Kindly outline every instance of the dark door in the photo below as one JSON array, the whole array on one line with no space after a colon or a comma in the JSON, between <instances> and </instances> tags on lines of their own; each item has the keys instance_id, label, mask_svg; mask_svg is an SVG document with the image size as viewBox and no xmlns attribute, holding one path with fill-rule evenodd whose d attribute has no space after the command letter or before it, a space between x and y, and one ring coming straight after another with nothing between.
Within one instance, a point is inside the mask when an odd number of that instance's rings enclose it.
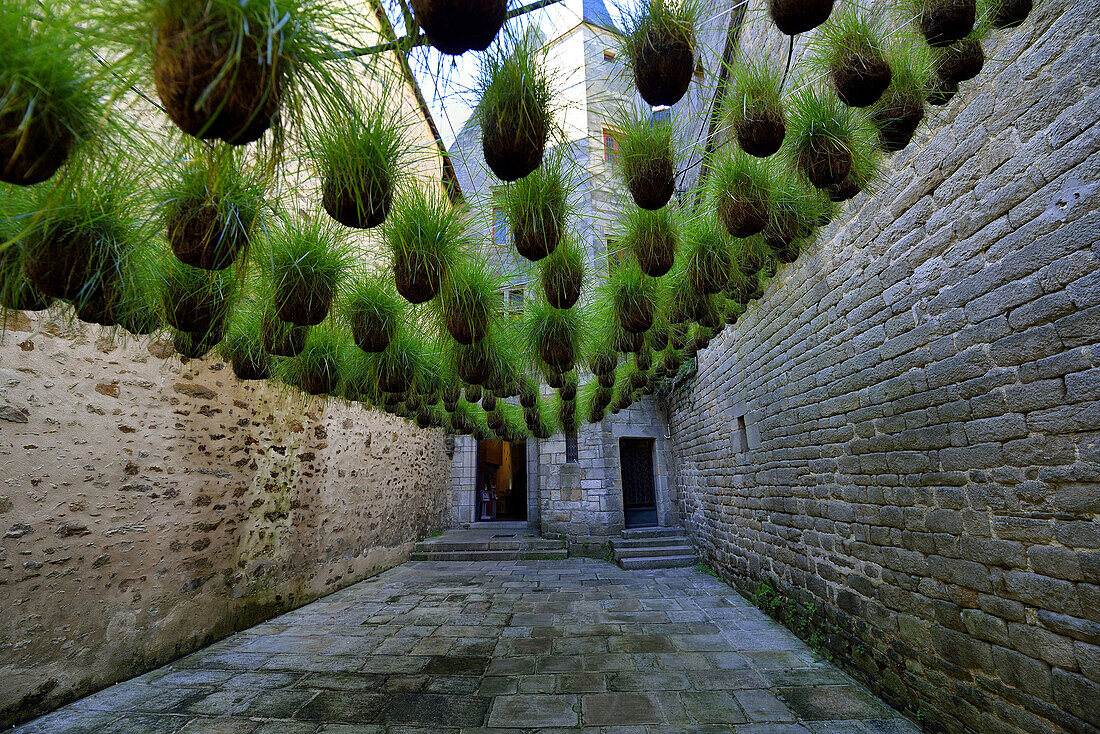
<instances>
[{"instance_id":1,"label":"dark door","mask_svg":"<svg viewBox=\"0 0 1100 734\"><path fill-rule=\"evenodd\" d=\"M654 488L652 455L653 449L653 439L625 439L620 439L620 458L622 471L625 524L627 528L651 526L657 526L656 500Z\"/></svg>"}]
</instances>

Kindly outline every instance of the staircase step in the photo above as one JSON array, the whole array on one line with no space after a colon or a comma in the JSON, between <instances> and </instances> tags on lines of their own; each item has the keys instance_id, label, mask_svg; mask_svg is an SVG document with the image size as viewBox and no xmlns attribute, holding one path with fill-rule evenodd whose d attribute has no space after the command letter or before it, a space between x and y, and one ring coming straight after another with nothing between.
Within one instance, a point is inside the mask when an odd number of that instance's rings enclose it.
<instances>
[{"instance_id":1,"label":"staircase step","mask_svg":"<svg viewBox=\"0 0 1100 734\"><path fill-rule=\"evenodd\" d=\"M694 566L698 561L695 554L675 556L624 558L619 561L621 567L627 570L640 570L685 567Z\"/></svg>"},{"instance_id":2,"label":"staircase step","mask_svg":"<svg viewBox=\"0 0 1100 734\"><path fill-rule=\"evenodd\" d=\"M616 560L620 560L628 558L663 557L681 557L695 554L691 546L680 544L682 545L652 547L618 548L614 549L614 556Z\"/></svg>"},{"instance_id":3,"label":"staircase step","mask_svg":"<svg viewBox=\"0 0 1100 734\"><path fill-rule=\"evenodd\" d=\"M685 534L682 528L669 528L653 527L651 528L639 528L623 530L621 534L624 539L651 538L662 538L671 537Z\"/></svg>"},{"instance_id":4,"label":"staircase step","mask_svg":"<svg viewBox=\"0 0 1100 734\"><path fill-rule=\"evenodd\" d=\"M415 551L419 552L446 551L481 551L504 550L551 550L565 548L563 541L538 538L525 538L523 539L506 539L483 541L467 541L433 540L421 541L415 545Z\"/></svg>"},{"instance_id":5,"label":"staircase step","mask_svg":"<svg viewBox=\"0 0 1100 734\"><path fill-rule=\"evenodd\" d=\"M547 550L499 550L477 551L414 551L409 558L413 561L498 561L521 560L559 560L568 558L567 551L563 548Z\"/></svg>"},{"instance_id":6,"label":"staircase step","mask_svg":"<svg viewBox=\"0 0 1100 734\"><path fill-rule=\"evenodd\" d=\"M680 534L681 535L653 538L611 538L610 543L613 549L621 549L642 548L686 545L690 543L689 539L686 535Z\"/></svg>"}]
</instances>

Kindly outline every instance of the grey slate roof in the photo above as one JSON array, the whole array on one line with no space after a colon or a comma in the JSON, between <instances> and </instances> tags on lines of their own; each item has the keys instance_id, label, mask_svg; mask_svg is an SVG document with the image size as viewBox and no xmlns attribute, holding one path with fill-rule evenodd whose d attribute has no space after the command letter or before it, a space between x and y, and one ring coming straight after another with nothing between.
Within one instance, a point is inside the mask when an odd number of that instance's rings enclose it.
<instances>
[{"instance_id":1,"label":"grey slate roof","mask_svg":"<svg viewBox=\"0 0 1100 734\"><path fill-rule=\"evenodd\" d=\"M587 23L605 28L617 32L619 32L608 9L605 0L583 0L583 21Z\"/></svg>"}]
</instances>

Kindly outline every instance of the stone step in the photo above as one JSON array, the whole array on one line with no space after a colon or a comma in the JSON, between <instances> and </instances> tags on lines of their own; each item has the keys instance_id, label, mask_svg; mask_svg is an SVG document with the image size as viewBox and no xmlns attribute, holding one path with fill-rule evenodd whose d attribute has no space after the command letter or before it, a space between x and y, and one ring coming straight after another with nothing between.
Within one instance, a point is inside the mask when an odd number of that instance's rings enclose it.
<instances>
[{"instance_id":1,"label":"stone step","mask_svg":"<svg viewBox=\"0 0 1100 734\"><path fill-rule=\"evenodd\" d=\"M563 541L538 538L526 538L524 539L473 541L430 540L418 542L413 549L418 552L445 551L481 551L504 550L549 550L565 548Z\"/></svg>"},{"instance_id":2,"label":"stone step","mask_svg":"<svg viewBox=\"0 0 1100 734\"><path fill-rule=\"evenodd\" d=\"M618 561L628 558L665 557L679 557L693 555L694 551L690 545L681 544L677 545L652 547L618 548L614 550L614 559Z\"/></svg>"},{"instance_id":3,"label":"stone step","mask_svg":"<svg viewBox=\"0 0 1100 734\"><path fill-rule=\"evenodd\" d=\"M620 566L627 570L640 570L670 568L687 567L694 566L698 561L695 554L674 556L625 558L619 561Z\"/></svg>"},{"instance_id":4,"label":"stone step","mask_svg":"<svg viewBox=\"0 0 1100 734\"><path fill-rule=\"evenodd\" d=\"M499 561L522 560L563 560L569 556L565 548L544 550L498 550L476 551L414 551L410 557L410 561Z\"/></svg>"},{"instance_id":5,"label":"stone step","mask_svg":"<svg viewBox=\"0 0 1100 734\"><path fill-rule=\"evenodd\" d=\"M619 549L644 548L670 546L685 545L689 544L689 539L686 535L680 534L679 535L654 538L610 538L610 544L613 549Z\"/></svg>"},{"instance_id":6,"label":"stone step","mask_svg":"<svg viewBox=\"0 0 1100 734\"><path fill-rule=\"evenodd\" d=\"M643 528L627 529L623 530L621 534L624 539L651 538L659 538L672 537L685 534L683 528L671 528L653 527L651 528Z\"/></svg>"}]
</instances>

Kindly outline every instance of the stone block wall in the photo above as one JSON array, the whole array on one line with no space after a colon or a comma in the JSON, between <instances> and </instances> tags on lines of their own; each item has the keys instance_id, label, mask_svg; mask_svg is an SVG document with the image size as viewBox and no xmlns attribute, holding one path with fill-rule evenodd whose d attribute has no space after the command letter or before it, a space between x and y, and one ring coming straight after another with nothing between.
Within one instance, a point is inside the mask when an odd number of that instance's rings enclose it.
<instances>
[{"instance_id":1,"label":"stone block wall","mask_svg":"<svg viewBox=\"0 0 1100 734\"><path fill-rule=\"evenodd\" d=\"M829 645L853 673L934 732L1100 731L1100 153L1100 18L1094 3L1040 2L1024 26L986 43L986 69L945 108L929 108L930 118L914 143L890 160L880 194L858 196L797 262L780 270L760 301L698 357L698 375L672 396L672 430L681 514L699 550L722 575L747 591L767 580L794 602L812 602ZM783 48L785 41L768 36L763 2L753 0L741 41L746 53Z\"/></svg>"},{"instance_id":2,"label":"stone block wall","mask_svg":"<svg viewBox=\"0 0 1100 734\"><path fill-rule=\"evenodd\" d=\"M122 343L101 331L15 314L0 337L0 688L0 727L167 662L198 647L405 561L415 541L450 524L451 468L443 435L392 417L335 401L307 400L277 386L244 386L217 359L182 365L163 341Z\"/></svg>"},{"instance_id":3,"label":"stone block wall","mask_svg":"<svg viewBox=\"0 0 1100 734\"><path fill-rule=\"evenodd\" d=\"M537 442L539 455L538 484L540 530L545 534L565 537L572 552L591 555L611 536L619 534L624 529L623 489L619 442L620 438L648 438L654 440L653 471L659 525L676 527L679 523L674 484L672 480L671 449L665 433L667 425L653 398L645 398L617 414L609 414L598 424L582 422L578 425L578 463L566 464L566 437L560 433L547 440Z\"/></svg>"}]
</instances>

